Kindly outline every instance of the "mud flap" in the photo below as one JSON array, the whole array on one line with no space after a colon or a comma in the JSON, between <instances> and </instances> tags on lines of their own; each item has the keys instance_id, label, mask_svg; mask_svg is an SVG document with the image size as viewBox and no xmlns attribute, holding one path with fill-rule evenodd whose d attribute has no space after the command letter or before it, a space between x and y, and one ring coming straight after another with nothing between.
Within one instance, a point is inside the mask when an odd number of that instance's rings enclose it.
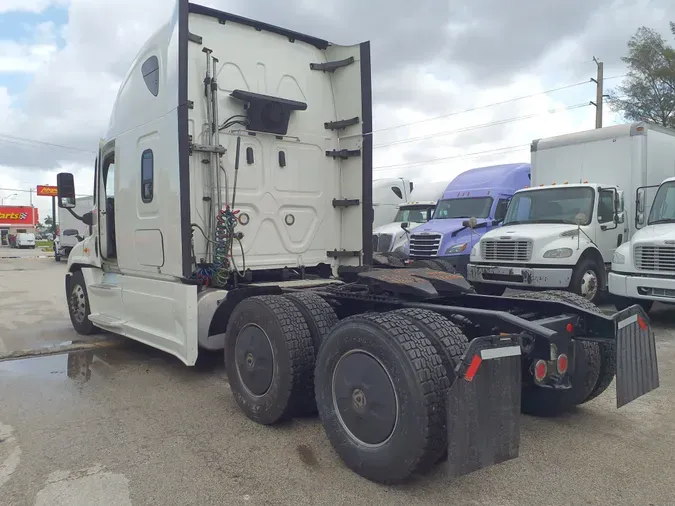
<instances>
[{"instance_id":1,"label":"mud flap","mask_svg":"<svg viewBox=\"0 0 675 506\"><path fill-rule=\"evenodd\" d=\"M482 468L518 457L520 438L520 409L522 373L521 368L521 349L518 336L488 336L473 340L457 370L456 379L449 392L446 400L447 414L448 449L447 472L454 477L464 475Z\"/></svg>"},{"instance_id":2,"label":"mud flap","mask_svg":"<svg viewBox=\"0 0 675 506\"><path fill-rule=\"evenodd\" d=\"M634 305L618 313L614 317L616 324L616 357L617 361L616 378L616 392L617 408L624 406L641 396L659 387L659 379L655 340L655 336L651 329L648 318L640 306Z\"/></svg>"}]
</instances>

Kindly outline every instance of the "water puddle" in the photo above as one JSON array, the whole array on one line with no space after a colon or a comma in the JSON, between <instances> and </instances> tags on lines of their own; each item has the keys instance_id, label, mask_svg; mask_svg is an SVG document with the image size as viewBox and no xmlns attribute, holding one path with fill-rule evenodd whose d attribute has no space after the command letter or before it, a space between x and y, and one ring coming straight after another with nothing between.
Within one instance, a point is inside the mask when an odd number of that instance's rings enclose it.
<instances>
[{"instance_id":1,"label":"water puddle","mask_svg":"<svg viewBox=\"0 0 675 506\"><path fill-rule=\"evenodd\" d=\"M55 380L63 381L65 377L81 383L89 381L92 375L92 370L103 375L110 372L111 366L105 361L92 352L72 352L72 353L5 361L0 362L0 377L7 376L17 378L26 377L48 381Z\"/></svg>"}]
</instances>

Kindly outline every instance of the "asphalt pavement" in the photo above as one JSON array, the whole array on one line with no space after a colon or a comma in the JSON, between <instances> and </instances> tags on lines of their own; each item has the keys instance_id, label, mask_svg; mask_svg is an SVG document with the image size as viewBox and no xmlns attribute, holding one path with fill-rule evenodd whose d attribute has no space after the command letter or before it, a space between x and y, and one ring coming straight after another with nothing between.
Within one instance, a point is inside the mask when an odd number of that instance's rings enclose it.
<instances>
[{"instance_id":1,"label":"asphalt pavement","mask_svg":"<svg viewBox=\"0 0 675 506\"><path fill-rule=\"evenodd\" d=\"M606 393L566 416L550 419L523 417L520 457L451 481L442 466L402 486L388 487L367 482L343 466L328 442L318 419L308 418L273 427L258 426L241 414L230 392L220 354L202 355L196 367L190 369L172 357L135 342L106 334L84 342L108 344L85 351L0 361L0 505L88 505L212 505L248 504L291 505L344 504L439 505L675 505L675 310L659 306L651 315L656 334L661 387L617 411L613 385ZM35 258L9 259L0 257L0 356L22 349L37 355L51 349L83 344L69 323L64 294L65 262Z\"/></svg>"}]
</instances>

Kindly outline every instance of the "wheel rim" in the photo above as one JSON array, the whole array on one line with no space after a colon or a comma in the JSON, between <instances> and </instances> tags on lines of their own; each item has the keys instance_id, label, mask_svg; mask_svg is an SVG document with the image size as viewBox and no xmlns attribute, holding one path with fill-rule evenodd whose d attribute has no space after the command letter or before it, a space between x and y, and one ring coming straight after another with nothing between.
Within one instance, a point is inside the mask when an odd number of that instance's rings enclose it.
<instances>
[{"instance_id":1,"label":"wheel rim","mask_svg":"<svg viewBox=\"0 0 675 506\"><path fill-rule=\"evenodd\" d=\"M398 419L399 403L391 377L381 361L369 352L362 350L350 350L339 359L332 376L332 395L334 408L338 419L344 430L356 441L364 446L375 447L384 445L391 437L395 430Z\"/></svg>"},{"instance_id":2,"label":"wheel rim","mask_svg":"<svg viewBox=\"0 0 675 506\"><path fill-rule=\"evenodd\" d=\"M598 277L595 271L589 269L583 274L581 282L580 293L585 299L592 300L596 296L598 289Z\"/></svg>"},{"instance_id":3,"label":"wheel rim","mask_svg":"<svg viewBox=\"0 0 675 506\"><path fill-rule=\"evenodd\" d=\"M83 287L78 284L73 287L71 294L70 303L70 309L71 313L75 319L78 323L82 323L86 316L86 296Z\"/></svg>"},{"instance_id":4,"label":"wheel rim","mask_svg":"<svg viewBox=\"0 0 675 506\"><path fill-rule=\"evenodd\" d=\"M238 375L245 389L253 396L263 396L271 387L274 370L274 355L269 337L263 329L257 325L249 324L240 329L235 346L235 359Z\"/></svg>"}]
</instances>

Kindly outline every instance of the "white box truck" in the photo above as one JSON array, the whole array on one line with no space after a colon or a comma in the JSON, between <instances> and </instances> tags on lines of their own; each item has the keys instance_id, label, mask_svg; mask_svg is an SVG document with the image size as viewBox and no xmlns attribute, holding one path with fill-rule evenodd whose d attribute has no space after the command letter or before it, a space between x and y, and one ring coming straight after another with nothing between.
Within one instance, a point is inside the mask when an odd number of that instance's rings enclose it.
<instances>
[{"instance_id":1,"label":"white box truck","mask_svg":"<svg viewBox=\"0 0 675 506\"><path fill-rule=\"evenodd\" d=\"M566 289L594 302L607 286L607 276L615 250L630 239L635 230L631 217L634 210L632 198L637 188L656 184L675 174L675 131L644 122L636 122L532 141L531 153L532 187L517 192L510 203L503 226L485 234L471 252L468 277L480 293L501 294L507 287L542 289Z\"/></svg>"},{"instance_id":2,"label":"white box truck","mask_svg":"<svg viewBox=\"0 0 675 506\"><path fill-rule=\"evenodd\" d=\"M75 205L72 211L63 208L59 208L58 217L58 223L59 227L58 240L54 240L55 261L60 261L61 257L68 257L74 246L90 234L90 227L78 219L77 215L89 212L93 209L93 197L82 197L76 198Z\"/></svg>"},{"instance_id":3,"label":"white box truck","mask_svg":"<svg viewBox=\"0 0 675 506\"><path fill-rule=\"evenodd\" d=\"M547 295L547 300L477 296L463 277L436 269L374 268L372 251L372 111L369 43L345 46L185 1L178 0L174 14L141 49L121 86L96 163L94 210L81 216L93 233L75 246L68 258L65 290L72 326L83 335L107 329L172 354L188 365L194 365L200 348L222 351L231 395L247 418L264 426L318 411L328 439L343 462L360 475L380 483L397 483L446 459L449 477L461 475L518 456L520 411L549 415L566 411L603 393L616 375L619 407L659 386L655 357L646 353L624 353L636 337L655 347L648 318L638 304L611 316L565 303L572 294ZM74 208L75 201L73 174L57 175L59 207ZM621 374L637 366L645 375Z\"/></svg>"},{"instance_id":4,"label":"white box truck","mask_svg":"<svg viewBox=\"0 0 675 506\"><path fill-rule=\"evenodd\" d=\"M675 176L667 179L659 186L653 201L649 198L650 187L638 188L635 195L636 208L634 219L636 230L631 240L618 247L614 254L609 279L609 291L614 297L614 302L617 308L622 309L633 304L640 304L646 312L650 310L654 302L658 301L669 304L675 304Z\"/></svg>"}]
</instances>

